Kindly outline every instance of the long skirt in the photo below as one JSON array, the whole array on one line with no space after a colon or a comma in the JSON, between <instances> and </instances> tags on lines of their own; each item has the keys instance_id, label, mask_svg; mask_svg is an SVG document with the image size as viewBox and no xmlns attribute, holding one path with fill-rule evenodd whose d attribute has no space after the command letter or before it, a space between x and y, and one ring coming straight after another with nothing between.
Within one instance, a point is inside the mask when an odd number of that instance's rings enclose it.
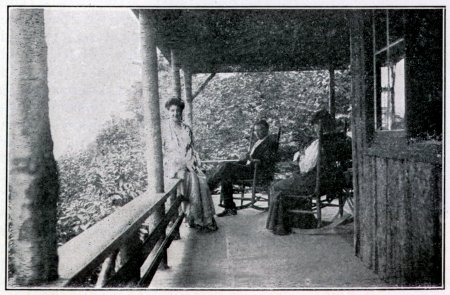
<instances>
[{"instance_id":1,"label":"long skirt","mask_svg":"<svg viewBox=\"0 0 450 295\"><path fill-rule=\"evenodd\" d=\"M308 228L312 228L316 226L316 220L314 216L309 214L300 214L296 216L292 216L286 212L290 209L300 209L307 210L311 209L311 202L307 199L293 199L286 197L289 195L308 195L314 192L315 182L315 170L305 174L295 174L290 178L279 181L273 185L272 185L270 193L270 203L269 212L266 224L266 228L273 231L274 234L282 235L287 234L291 231L291 227Z\"/></svg>"},{"instance_id":2,"label":"long skirt","mask_svg":"<svg viewBox=\"0 0 450 295\"><path fill-rule=\"evenodd\" d=\"M192 226L198 226L202 227L213 226L215 225L214 217L215 213L214 205L208 185L206 175L200 171L198 173L189 171L185 173L184 182L184 196L189 201L185 205L185 212L188 223Z\"/></svg>"}]
</instances>

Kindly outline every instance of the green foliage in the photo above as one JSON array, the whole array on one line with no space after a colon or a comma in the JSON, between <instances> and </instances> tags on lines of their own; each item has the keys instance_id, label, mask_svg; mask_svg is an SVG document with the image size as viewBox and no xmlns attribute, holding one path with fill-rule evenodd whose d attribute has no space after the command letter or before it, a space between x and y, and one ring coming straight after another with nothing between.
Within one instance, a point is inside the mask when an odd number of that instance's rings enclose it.
<instances>
[{"instance_id":1,"label":"green foliage","mask_svg":"<svg viewBox=\"0 0 450 295\"><path fill-rule=\"evenodd\" d=\"M147 178L143 151L144 147L140 130L137 119L114 119L108 122L97 137L96 142L85 151L63 157L58 163L61 189L58 207L58 222L57 227L59 245L64 243L114 211L117 205L122 205L138 195L145 190Z\"/></svg>"},{"instance_id":2,"label":"green foliage","mask_svg":"<svg viewBox=\"0 0 450 295\"><path fill-rule=\"evenodd\" d=\"M278 72L227 74L218 74L194 101L194 131L197 148L204 158L224 158L235 157L248 149L251 132L251 124L260 119L266 119L272 127L272 132L276 132L278 127L282 127L282 151L291 152L290 146L302 146L307 143L313 134L309 121L313 113L322 108L328 108L329 88L329 78L328 71L307 71L303 72ZM336 86L336 98L337 114L348 118L350 111L350 77L347 71L337 72L335 76ZM206 77L198 77L196 82L203 81Z\"/></svg>"},{"instance_id":3,"label":"green foliage","mask_svg":"<svg viewBox=\"0 0 450 295\"><path fill-rule=\"evenodd\" d=\"M329 77L327 71L309 71L305 72L283 72L218 74L195 100L193 108L194 120L193 127L196 147L202 159L230 158L248 150L252 123L264 117L272 127L272 132L276 132L278 127L283 128L280 149L282 161L290 161L294 152L311 138L312 132L309 121L313 112L328 106L329 86ZM83 151L65 156L58 161L60 180L60 197L58 209L58 243L62 244L113 212L117 208L137 196L146 189L147 174L144 156L144 135L142 129L145 107L142 103L142 84L136 81L129 89L127 107L135 116L130 119L114 118L106 123L93 144ZM337 113L341 116L348 117L350 112L350 77L348 71L336 71L336 99ZM159 62L160 110L163 118L165 113L164 103L172 94L168 63L160 56ZM208 75L198 75L194 78L193 93L197 90ZM287 164L285 170L290 169Z\"/></svg>"}]
</instances>

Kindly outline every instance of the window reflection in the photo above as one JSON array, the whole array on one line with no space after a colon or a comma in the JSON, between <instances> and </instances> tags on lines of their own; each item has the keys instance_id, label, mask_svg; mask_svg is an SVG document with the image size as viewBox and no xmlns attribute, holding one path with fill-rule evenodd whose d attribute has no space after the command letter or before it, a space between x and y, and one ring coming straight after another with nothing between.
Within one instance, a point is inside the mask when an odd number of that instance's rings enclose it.
<instances>
[{"instance_id":1,"label":"window reflection","mask_svg":"<svg viewBox=\"0 0 450 295\"><path fill-rule=\"evenodd\" d=\"M375 114L375 122L377 130L405 130L405 103L406 99L405 88L405 50L404 27L404 10L376 10L373 14L373 43L375 66L375 98L374 102Z\"/></svg>"},{"instance_id":2,"label":"window reflection","mask_svg":"<svg viewBox=\"0 0 450 295\"><path fill-rule=\"evenodd\" d=\"M402 59L395 63L393 62L386 66L381 67L380 71L381 77L381 119L381 130L401 130L405 128L405 78L404 74L405 64L404 59Z\"/></svg>"}]
</instances>

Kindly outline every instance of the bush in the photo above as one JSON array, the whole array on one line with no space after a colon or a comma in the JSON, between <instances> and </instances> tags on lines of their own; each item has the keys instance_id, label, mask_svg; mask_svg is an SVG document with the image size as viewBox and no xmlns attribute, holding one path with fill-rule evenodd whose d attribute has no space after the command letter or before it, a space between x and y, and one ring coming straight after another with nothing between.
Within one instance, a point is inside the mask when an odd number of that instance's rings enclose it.
<instances>
[{"instance_id":1,"label":"bush","mask_svg":"<svg viewBox=\"0 0 450 295\"><path fill-rule=\"evenodd\" d=\"M57 232L59 245L63 244L111 213L118 207L128 202L146 189L147 183L147 174L143 151L144 147L141 141L140 129L137 121L133 119L113 119L102 129L96 140L95 144L91 145L86 151L66 156L58 162L60 185L61 185L58 212Z\"/></svg>"}]
</instances>

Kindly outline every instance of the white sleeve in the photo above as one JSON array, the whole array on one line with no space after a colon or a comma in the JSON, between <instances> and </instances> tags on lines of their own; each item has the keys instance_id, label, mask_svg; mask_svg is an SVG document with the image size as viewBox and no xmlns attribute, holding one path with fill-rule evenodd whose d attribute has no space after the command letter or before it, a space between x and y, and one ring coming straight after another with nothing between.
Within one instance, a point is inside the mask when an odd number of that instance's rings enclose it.
<instances>
[{"instance_id":1,"label":"white sleeve","mask_svg":"<svg viewBox=\"0 0 450 295\"><path fill-rule=\"evenodd\" d=\"M302 173L306 173L310 171L315 167L317 163L318 153L318 145L319 141L315 140L306 148L304 153L300 156L299 164L300 172Z\"/></svg>"},{"instance_id":2,"label":"white sleeve","mask_svg":"<svg viewBox=\"0 0 450 295\"><path fill-rule=\"evenodd\" d=\"M294 154L293 161L294 162L298 162L300 155L300 151L298 151Z\"/></svg>"}]
</instances>

